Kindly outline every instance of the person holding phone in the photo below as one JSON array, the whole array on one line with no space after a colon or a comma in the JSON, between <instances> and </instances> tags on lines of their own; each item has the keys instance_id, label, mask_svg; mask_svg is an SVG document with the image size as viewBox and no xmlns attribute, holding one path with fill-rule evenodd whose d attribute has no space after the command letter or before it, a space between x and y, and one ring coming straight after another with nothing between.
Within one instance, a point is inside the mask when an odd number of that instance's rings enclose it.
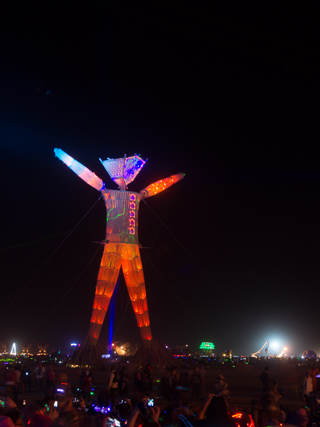
<instances>
[{"instance_id":1,"label":"person holding phone","mask_svg":"<svg viewBox=\"0 0 320 427\"><path fill-rule=\"evenodd\" d=\"M132 413L130 418L128 420L126 427L135 427L139 415L144 421L148 421L152 423L157 427L161 427L161 424L159 422L160 408L157 406L148 406L148 401L151 405L151 402L149 398L141 398L137 403Z\"/></svg>"}]
</instances>

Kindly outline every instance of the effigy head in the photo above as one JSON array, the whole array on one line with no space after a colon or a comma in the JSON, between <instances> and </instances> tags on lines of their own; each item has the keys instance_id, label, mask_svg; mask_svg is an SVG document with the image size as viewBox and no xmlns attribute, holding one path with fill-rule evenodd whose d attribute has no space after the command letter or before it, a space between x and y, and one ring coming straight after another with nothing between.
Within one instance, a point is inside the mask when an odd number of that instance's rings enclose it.
<instances>
[{"instance_id":1,"label":"effigy head","mask_svg":"<svg viewBox=\"0 0 320 427\"><path fill-rule=\"evenodd\" d=\"M144 165L146 161L136 155L130 157L126 157L115 159L109 159L105 160L99 159L108 173L112 180L118 185L121 190L125 190L128 184L134 180Z\"/></svg>"}]
</instances>

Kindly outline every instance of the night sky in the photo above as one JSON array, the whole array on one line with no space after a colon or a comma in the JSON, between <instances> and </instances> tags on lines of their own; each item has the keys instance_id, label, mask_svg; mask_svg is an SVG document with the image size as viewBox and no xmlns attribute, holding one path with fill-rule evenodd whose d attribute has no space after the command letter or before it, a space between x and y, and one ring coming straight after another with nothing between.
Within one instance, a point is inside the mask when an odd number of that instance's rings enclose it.
<instances>
[{"instance_id":1,"label":"night sky","mask_svg":"<svg viewBox=\"0 0 320 427\"><path fill-rule=\"evenodd\" d=\"M166 191L141 203L139 217L139 234L153 337L165 344L198 347L202 341L214 341L217 354L228 348L235 354L252 354L267 341L280 343L276 353L287 345L289 354L299 355L308 348L320 353L318 308L320 276L319 265L319 192L320 188L319 155L320 76L319 15L311 4L303 10L275 9L266 3L248 11L239 6L186 6L181 2L159 1L106 1L50 3L38 7L24 6L5 15L1 43L0 128L2 177L1 196L1 282L0 341L19 345L47 343L50 349L66 350L71 342L82 342L88 330L102 249L98 242L105 238L105 208L98 192L83 182L54 156L53 148L61 148L98 175L110 189L117 189L98 160L139 154L148 162L129 189L138 191L157 180L179 172L186 173L185 179ZM114 341L140 343L139 333L121 272L117 288L100 339L100 343L105 350L109 339L109 314Z\"/></svg>"}]
</instances>

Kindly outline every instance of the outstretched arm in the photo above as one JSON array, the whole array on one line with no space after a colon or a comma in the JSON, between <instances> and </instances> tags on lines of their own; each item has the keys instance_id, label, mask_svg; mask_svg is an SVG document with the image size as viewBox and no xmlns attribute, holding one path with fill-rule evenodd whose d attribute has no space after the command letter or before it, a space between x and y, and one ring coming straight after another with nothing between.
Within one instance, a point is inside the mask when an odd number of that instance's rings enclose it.
<instances>
[{"instance_id":1,"label":"outstretched arm","mask_svg":"<svg viewBox=\"0 0 320 427\"><path fill-rule=\"evenodd\" d=\"M83 165L74 159L62 150L58 148L55 148L54 151L56 157L57 157L64 163L83 180L88 184L99 191L103 189L105 185L104 182L91 171Z\"/></svg>"},{"instance_id":2,"label":"outstretched arm","mask_svg":"<svg viewBox=\"0 0 320 427\"><path fill-rule=\"evenodd\" d=\"M179 173L163 179L151 184L145 188L140 191L141 196L144 198L150 197L161 192L165 190L182 179L184 178L185 174L181 173Z\"/></svg>"}]
</instances>

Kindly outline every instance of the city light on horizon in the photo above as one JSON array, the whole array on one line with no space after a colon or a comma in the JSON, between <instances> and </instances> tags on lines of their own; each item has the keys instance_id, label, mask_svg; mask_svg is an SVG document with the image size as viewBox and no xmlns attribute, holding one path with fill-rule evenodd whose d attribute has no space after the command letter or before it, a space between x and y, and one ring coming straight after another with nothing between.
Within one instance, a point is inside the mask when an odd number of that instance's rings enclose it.
<instances>
[{"instance_id":1,"label":"city light on horizon","mask_svg":"<svg viewBox=\"0 0 320 427\"><path fill-rule=\"evenodd\" d=\"M222 347L220 344L218 348L212 343L206 342L201 342L203 348L208 350L210 345L214 346L214 350L212 349L217 357L223 356L226 352L226 348L232 349L232 356L242 355L245 357L265 357L269 358L278 357L301 357L309 352L319 355L320 353L307 346L304 348L297 348L297 346L287 342L283 338L267 341L254 353L250 353L246 350L233 350L232 345ZM59 350L63 354L68 354L71 350L71 354L77 347L81 347L81 343L73 341L69 341L65 346L63 345L56 349L50 348L47 343L22 345L15 341L6 340L3 345L0 354L4 355L23 356L32 356L37 355L39 356L51 354ZM112 342L112 348L118 347L120 353L128 349L128 345L133 346L129 353L132 354L132 348L137 348L139 344L137 343L130 343L123 341L120 345L120 341L116 342ZM183 344L176 347L181 348L188 349L188 353L195 354L199 348L197 345L191 344ZM170 345L164 347L171 351L176 346Z\"/></svg>"}]
</instances>

